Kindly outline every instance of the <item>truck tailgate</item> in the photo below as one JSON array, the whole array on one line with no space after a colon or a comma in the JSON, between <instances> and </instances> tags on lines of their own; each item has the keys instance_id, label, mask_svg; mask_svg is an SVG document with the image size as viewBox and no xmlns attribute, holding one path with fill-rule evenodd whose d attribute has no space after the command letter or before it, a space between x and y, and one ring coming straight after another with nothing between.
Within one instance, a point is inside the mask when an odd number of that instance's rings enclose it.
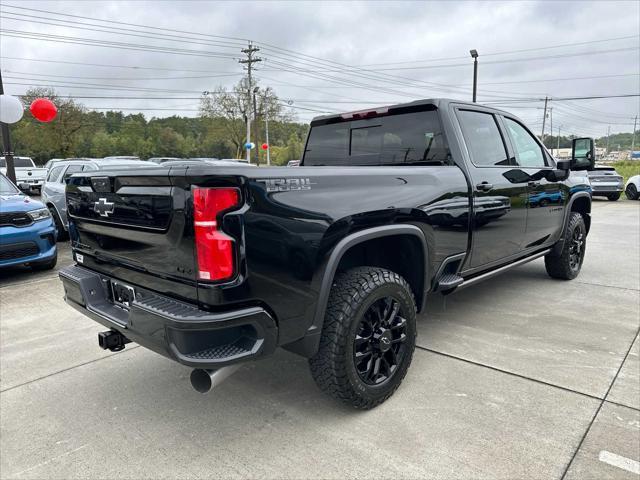
<instances>
[{"instance_id":1,"label":"truck tailgate","mask_svg":"<svg viewBox=\"0 0 640 480\"><path fill-rule=\"evenodd\" d=\"M72 177L66 191L71 235L76 261L87 267L128 283L148 288L173 297L197 302L197 293L192 221L186 220L190 214L188 205L189 187L184 184L184 170L172 172L170 168L145 168L128 171L103 171Z\"/></svg>"}]
</instances>

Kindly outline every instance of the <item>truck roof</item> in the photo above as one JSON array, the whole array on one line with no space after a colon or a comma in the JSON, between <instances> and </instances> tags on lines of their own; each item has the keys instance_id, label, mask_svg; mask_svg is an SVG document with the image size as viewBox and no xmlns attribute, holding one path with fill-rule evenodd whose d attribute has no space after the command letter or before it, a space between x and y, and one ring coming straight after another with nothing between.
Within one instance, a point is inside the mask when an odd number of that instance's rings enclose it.
<instances>
[{"instance_id":1,"label":"truck roof","mask_svg":"<svg viewBox=\"0 0 640 480\"><path fill-rule=\"evenodd\" d=\"M370 108L348 112L319 116L313 118L310 125L313 126L321 125L348 120L370 118L380 115L390 113L401 113L396 111L400 111L405 110L410 111L434 109L446 109L450 103L487 108L502 113L508 113L501 110L490 106L453 99L447 98L433 98L431 99L425 99L404 103Z\"/></svg>"}]
</instances>

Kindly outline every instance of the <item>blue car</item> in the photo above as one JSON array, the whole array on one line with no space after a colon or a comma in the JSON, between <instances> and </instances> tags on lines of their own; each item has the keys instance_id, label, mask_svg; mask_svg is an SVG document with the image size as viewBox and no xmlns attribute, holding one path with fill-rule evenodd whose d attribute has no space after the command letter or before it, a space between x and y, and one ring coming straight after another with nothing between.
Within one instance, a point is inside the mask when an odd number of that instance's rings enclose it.
<instances>
[{"instance_id":1,"label":"blue car","mask_svg":"<svg viewBox=\"0 0 640 480\"><path fill-rule=\"evenodd\" d=\"M42 203L22 194L18 188L4 175L0 173L0 268L21 265L28 265L37 270L52 269L57 263L56 229L49 211Z\"/></svg>"}]
</instances>

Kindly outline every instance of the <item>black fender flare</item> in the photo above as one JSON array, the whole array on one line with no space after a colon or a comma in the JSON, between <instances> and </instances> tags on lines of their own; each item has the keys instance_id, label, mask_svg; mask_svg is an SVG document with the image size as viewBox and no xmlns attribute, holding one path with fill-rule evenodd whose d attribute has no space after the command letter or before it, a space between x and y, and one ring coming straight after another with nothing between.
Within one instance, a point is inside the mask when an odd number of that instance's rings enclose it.
<instances>
[{"instance_id":1,"label":"black fender flare","mask_svg":"<svg viewBox=\"0 0 640 480\"><path fill-rule=\"evenodd\" d=\"M291 346L290 350L308 357L313 356L318 350L322 328L324 323L325 312L334 277L341 259L348 250L358 244L372 239L390 236L410 235L418 239L422 247L424 263L424 277L421 308L426 298L426 292L431 284L429 274L429 251L425 235L418 226L407 224L400 225L388 225L369 228L349 234L337 243L319 266L314 277L314 284L319 285L317 300L311 323L305 336L297 342L295 347Z\"/></svg>"},{"instance_id":2,"label":"black fender flare","mask_svg":"<svg viewBox=\"0 0 640 480\"><path fill-rule=\"evenodd\" d=\"M550 253L552 255L560 255L564 246L565 236L566 229L569 221L572 210L573 212L572 207L576 200L580 198L588 198L590 206L592 197L590 193L585 191L581 191L583 192L578 192L571 196L565 210L564 215L562 226L559 237ZM591 209L589 207L589 214Z\"/></svg>"}]
</instances>

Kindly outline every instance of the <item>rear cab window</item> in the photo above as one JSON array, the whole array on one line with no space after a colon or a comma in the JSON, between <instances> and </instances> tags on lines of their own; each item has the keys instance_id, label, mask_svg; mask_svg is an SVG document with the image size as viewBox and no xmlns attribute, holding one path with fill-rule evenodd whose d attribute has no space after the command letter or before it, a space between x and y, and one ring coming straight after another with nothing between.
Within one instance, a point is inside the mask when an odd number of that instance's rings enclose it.
<instances>
[{"instance_id":1,"label":"rear cab window","mask_svg":"<svg viewBox=\"0 0 640 480\"><path fill-rule=\"evenodd\" d=\"M14 168L35 168L35 164L31 158L27 157L13 157ZM6 168L6 157L0 157L0 168Z\"/></svg>"},{"instance_id":2,"label":"rear cab window","mask_svg":"<svg viewBox=\"0 0 640 480\"><path fill-rule=\"evenodd\" d=\"M371 118L348 120L322 125L312 126L305 151L303 162L304 166L356 166L379 165L449 165L453 164L447 143L443 133L437 110L422 111L378 116Z\"/></svg>"}]
</instances>

